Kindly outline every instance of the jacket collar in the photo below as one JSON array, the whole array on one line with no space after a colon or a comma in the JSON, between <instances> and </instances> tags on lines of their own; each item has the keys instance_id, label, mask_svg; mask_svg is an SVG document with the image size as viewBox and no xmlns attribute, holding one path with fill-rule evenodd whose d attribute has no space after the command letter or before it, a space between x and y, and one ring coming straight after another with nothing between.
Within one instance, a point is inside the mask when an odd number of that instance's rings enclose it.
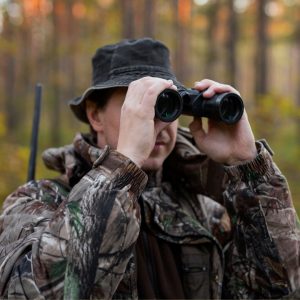
<instances>
[{"instance_id":1,"label":"jacket collar","mask_svg":"<svg viewBox=\"0 0 300 300\"><path fill-rule=\"evenodd\" d=\"M57 171L65 176L71 186L75 184L91 169L94 162L102 153L103 149L98 148L91 134L85 134L77 133L72 144L57 148L50 148L43 152L42 157L45 164L49 169ZM194 164L200 163L206 156L200 153L193 143L193 139L190 133L185 129L179 128L178 131L175 147L170 156L165 162L172 171L177 162L188 162ZM148 174L149 178L147 186L159 186L161 183L163 175L163 169L158 170L160 171L150 173ZM190 170L180 169L181 175L183 175ZM177 177L178 170L175 168L174 170Z\"/></svg>"}]
</instances>

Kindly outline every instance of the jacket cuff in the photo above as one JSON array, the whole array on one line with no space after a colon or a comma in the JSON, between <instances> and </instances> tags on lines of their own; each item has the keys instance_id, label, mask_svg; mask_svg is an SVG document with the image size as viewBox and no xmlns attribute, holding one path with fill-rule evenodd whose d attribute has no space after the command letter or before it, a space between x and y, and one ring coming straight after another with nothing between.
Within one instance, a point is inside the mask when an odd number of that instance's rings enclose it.
<instances>
[{"instance_id":1,"label":"jacket cuff","mask_svg":"<svg viewBox=\"0 0 300 300\"><path fill-rule=\"evenodd\" d=\"M230 179L239 179L245 182L254 181L262 178L266 180L272 176L275 172L274 166L272 158L273 152L265 140L260 140L256 142L257 155L254 159L243 164L238 165L234 166L224 166L225 171Z\"/></svg>"},{"instance_id":2,"label":"jacket cuff","mask_svg":"<svg viewBox=\"0 0 300 300\"><path fill-rule=\"evenodd\" d=\"M116 176L122 179L123 184L127 184L131 186L130 189L134 194L140 194L146 185L148 177L145 172L141 169L127 157L115 150L111 150L109 146L105 146L100 156L95 160L93 165L93 169L98 170L102 170L100 171L110 178Z\"/></svg>"}]
</instances>

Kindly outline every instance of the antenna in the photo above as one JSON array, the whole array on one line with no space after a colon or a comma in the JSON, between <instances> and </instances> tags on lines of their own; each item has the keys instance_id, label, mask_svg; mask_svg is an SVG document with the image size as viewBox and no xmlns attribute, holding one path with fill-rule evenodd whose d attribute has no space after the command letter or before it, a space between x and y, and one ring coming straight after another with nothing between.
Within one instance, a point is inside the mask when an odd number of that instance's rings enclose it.
<instances>
[{"instance_id":1,"label":"antenna","mask_svg":"<svg viewBox=\"0 0 300 300\"><path fill-rule=\"evenodd\" d=\"M30 153L29 162L28 175L27 180L30 181L35 179L36 160L38 144L38 137L39 123L40 117L41 103L42 89L42 85L38 82L35 87L35 95L34 114L33 119L31 136Z\"/></svg>"}]
</instances>

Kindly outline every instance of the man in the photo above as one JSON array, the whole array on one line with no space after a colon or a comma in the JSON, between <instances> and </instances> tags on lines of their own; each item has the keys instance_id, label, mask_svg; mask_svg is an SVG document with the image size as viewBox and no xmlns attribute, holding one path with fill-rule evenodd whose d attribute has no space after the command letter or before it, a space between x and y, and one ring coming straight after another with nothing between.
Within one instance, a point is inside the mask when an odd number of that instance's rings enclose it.
<instances>
[{"instance_id":1,"label":"man","mask_svg":"<svg viewBox=\"0 0 300 300\"><path fill-rule=\"evenodd\" d=\"M194 118L189 130L178 128L178 121L165 123L155 118L154 108L158 94L167 88L184 89L170 69L168 49L158 41L145 38L136 40L127 40L98 49L93 59L93 85L69 104L79 119L90 124L92 134L86 135L77 134L72 145L46 151L43 156L47 166L62 173L59 178L29 182L8 197L4 203L1 219L0 295L4 297L37 298L213 298L280 298L290 294L299 287L299 233L296 223L296 215L286 180L272 161L272 152L265 141L255 142L245 111L238 124L230 125L210 120L205 131L199 118ZM205 79L195 83L194 88L203 92L208 101L214 94L226 92L238 93L233 87Z\"/></svg>"}]
</instances>

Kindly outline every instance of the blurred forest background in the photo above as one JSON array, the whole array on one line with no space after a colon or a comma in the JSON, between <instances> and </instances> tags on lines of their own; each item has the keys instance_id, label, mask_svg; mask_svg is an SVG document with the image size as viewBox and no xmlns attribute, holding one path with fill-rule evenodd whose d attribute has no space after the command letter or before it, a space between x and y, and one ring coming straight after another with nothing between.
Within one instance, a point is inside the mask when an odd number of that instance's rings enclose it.
<instances>
[{"instance_id":1,"label":"blurred forest background","mask_svg":"<svg viewBox=\"0 0 300 300\"><path fill-rule=\"evenodd\" d=\"M208 78L233 85L241 92L257 139L266 138L275 153L275 160L288 179L298 213L300 209L300 51L300 0L22 0L0 0L0 167L0 202L19 185L27 181L27 177L33 112L35 83L39 82L43 85L41 121L40 126L36 178L55 176L44 167L39 154L48 147L59 146L71 143L75 132L88 130L87 126L77 121L68 108L67 101L79 95L91 84L91 57L99 46L126 38L149 36L163 41L171 49L172 63L178 78L187 86L192 86L195 80ZM182 125L186 125L188 120L181 118Z\"/></svg>"}]
</instances>

